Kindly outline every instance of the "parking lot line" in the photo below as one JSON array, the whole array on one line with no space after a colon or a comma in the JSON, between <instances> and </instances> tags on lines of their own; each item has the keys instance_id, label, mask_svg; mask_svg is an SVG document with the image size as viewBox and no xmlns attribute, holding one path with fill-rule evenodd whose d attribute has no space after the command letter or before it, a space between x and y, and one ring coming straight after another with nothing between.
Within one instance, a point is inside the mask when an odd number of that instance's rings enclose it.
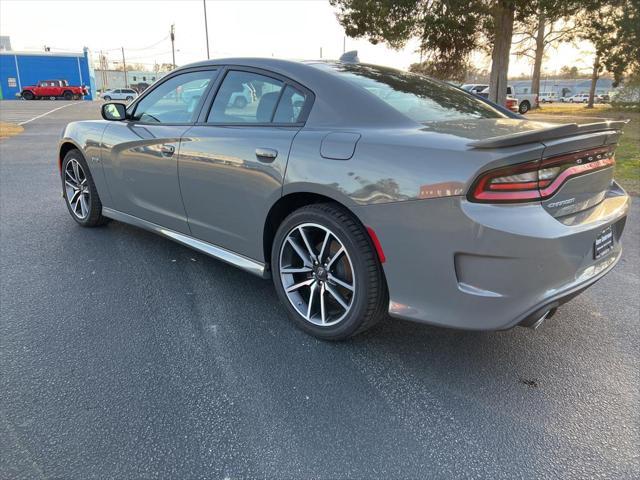
<instances>
[{"instance_id":1,"label":"parking lot line","mask_svg":"<svg viewBox=\"0 0 640 480\"><path fill-rule=\"evenodd\" d=\"M18 123L18 125L22 126L27 124L33 121L43 117L57 111L75 104L67 104L51 110L31 118L25 121Z\"/></svg>"}]
</instances>

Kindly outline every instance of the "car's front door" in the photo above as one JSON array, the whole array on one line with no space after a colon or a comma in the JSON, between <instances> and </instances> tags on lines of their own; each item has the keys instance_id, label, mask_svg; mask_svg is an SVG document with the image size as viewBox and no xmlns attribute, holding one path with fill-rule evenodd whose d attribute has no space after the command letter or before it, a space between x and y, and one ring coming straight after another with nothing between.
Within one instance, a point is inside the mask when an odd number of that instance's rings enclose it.
<instances>
[{"instance_id":1,"label":"car's front door","mask_svg":"<svg viewBox=\"0 0 640 480\"><path fill-rule=\"evenodd\" d=\"M281 196L282 185L292 140L301 127L309 102L310 92L281 78L247 70L228 70L216 93L209 112L203 111L200 123L186 132L183 138L179 159L180 187L192 234L198 238L260 261L263 255L261 232L270 206ZM247 102L232 101L240 94ZM248 90L254 93L248 98L242 93Z\"/></svg>"},{"instance_id":2,"label":"car's front door","mask_svg":"<svg viewBox=\"0 0 640 480\"><path fill-rule=\"evenodd\" d=\"M128 121L111 122L106 129L103 138L105 150L103 157L103 167L115 209L161 226L184 233L189 233L186 217L180 194L177 172L177 162L181 137L195 121L208 88L216 77L216 70L209 69L184 72L169 77L130 108ZM181 95L184 89L200 88L199 92L192 93L186 102Z\"/></svg>"}]
</instances>

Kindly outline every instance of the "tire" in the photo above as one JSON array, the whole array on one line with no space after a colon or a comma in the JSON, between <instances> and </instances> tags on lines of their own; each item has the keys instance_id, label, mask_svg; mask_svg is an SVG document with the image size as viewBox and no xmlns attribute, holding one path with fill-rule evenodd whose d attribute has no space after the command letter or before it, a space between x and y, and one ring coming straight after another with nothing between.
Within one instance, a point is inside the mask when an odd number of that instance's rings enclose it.
<instances>
[{"instance_id":1,"label":"tire","mask_svg":"<svg viewBox=\"0 0 640 480\"><path fill-rule=\"evenodd\" d=\"M63 99L69 101L73 99L73 93L69 91L65 91L63 94Z\"/></svg>"},{"instance_id":2,"label":"tire","mask_svg":"<svg viewBox=\"0 0 640 480\"><path fill-rule=\"evenodd\" d=\"M133 97L131 96L127 96L126 99L127 102L131 102L133 99Z\"/></svg>"},{"instance_id":3,"label":"tire","mask_svg":"<svg viewBox=\"0 0 640 480\"><path fill-rule=\"evenodd\" d=\"M22 94L21 93L23 99L28 100L33 100L35 99L35 95L32 92L28 91L23 91Z\"/></svg>"},{"instance_id":4,"label":"tire","mask_svg":"<svg viewBox=\"0 0 640 480\"><path fill-rule=\"evenodd\" d=\"M520 114L524 114L528 112L530 109L530 103L527 101L523 101L519 106L519 112Z\"/></svg>"},{"instance_id":5,"label":"tire","mask_svg":"<svg viewBox=\"0 0 640 480\"><path fill-rule=\"evenodd\" d=\"M235 108L242 109L246 107L247 105L247 101L245 97L243 96L238 96L234 101L233 105Z\"/></svg>"},{"instance_id":6,"label":"tire","mask_svg":"<svg viewBox=\"0 0 640 480\"><path fill-rule=\"evenodd\" d=\"M276 232L271 255L272 276L277 294L293 323L309 334L324 340L345 340L370 328L384 316L388 301L387 289L382 268L370 237L361 223L342 207L328 202L303 207L290 214L281 224ZM307 242L316 256L320 255L319 262L314 265L310 257L304 263L290 239L308 254ZM291 273L284 271L287 267L290 271L308 269L307 263L313 266L313 271ZM309 282L313 283L287 293L294 286ZM349 308L341 307L335 296L335 292ZM341 245L345 252L334 257ZM329 241L324 241L327 230L330 232ZM303 241L301 228L308 241ZM350 284L351 290L340 286ZM313 308L308 308L310 297ZM337 276L341 283L336 283Z\"/></svg>"},{"instance_id":7,"label":"tire","mask_svg":"<svg viewBox=\"0 0 640 480\"><path fill-rule=\"evenodd\" d=\"M71 216L78 224L84 227L93 227L105 224L110 220L102 215L102 205L96 188L86 161L79 150L73 149L66 154L62 162L62 169L61 176L63 192L63 198ZM71 186L74 182L74 177L87 180L82 184L89 201L81 202L77 199L72 206L72 202L76 197ZM73 162L77 162L81 170L81 176L73 167ZM71 171L71 175L67 175L67 169Z\"/></svg>"},{"instance_id":8,"label":"tire","mask_svg":"<svg viewBox=\"0 0 640 480\"><path fill-rule=\"evenodd\" d=\"M111 97L110 96L107 96L103 97L104 101L108 101L107 102L111 101Z\"/></svg>"}]
</instances>

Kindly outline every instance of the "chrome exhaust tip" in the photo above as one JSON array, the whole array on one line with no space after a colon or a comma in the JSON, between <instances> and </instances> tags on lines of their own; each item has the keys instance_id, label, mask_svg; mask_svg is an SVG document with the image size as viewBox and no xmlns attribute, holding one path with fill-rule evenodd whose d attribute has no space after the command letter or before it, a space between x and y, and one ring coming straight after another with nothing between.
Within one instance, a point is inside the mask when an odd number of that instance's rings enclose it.
<instances>
[{"instance_id":1,"label":"chrome exhaust tip","mask_svg":"<svg viewBox=\"0 0 640 480\"><path fill-rule=\"evenodd\" d=\"M534 314L519 324L521 326L535 330L539 328L545 321L549 319L556 313L557 307L553 307L548 309L541 314Z\"/></svg>"}]
</instances>

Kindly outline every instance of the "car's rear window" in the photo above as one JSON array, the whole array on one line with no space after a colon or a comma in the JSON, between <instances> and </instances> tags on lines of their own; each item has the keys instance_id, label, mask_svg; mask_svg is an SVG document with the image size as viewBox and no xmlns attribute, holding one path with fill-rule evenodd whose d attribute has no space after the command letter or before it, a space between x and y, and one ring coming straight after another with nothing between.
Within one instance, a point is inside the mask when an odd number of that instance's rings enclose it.
<instances>
[{"instance_id":1,"label":"car's rear window","mask_svg":"<svg viewBox=\"0 0 640 480\"><path fill-rule=\"evenodd\" d=\"M473 95L448 84L430 79L424 76L384 67L362 64L320 63L312 65L321 68L328 68L332 69L348 81L368 91L408 117L421 123L480 118L502 118L506 116Z\"/></svg>"}]
</instances>

